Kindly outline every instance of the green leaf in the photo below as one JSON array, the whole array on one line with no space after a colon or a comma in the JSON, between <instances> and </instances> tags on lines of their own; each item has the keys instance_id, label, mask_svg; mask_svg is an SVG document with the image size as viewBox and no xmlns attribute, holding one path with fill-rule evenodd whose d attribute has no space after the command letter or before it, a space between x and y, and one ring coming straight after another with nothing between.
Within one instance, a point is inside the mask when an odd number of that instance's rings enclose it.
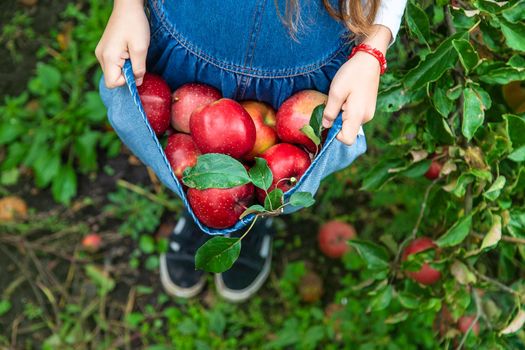
<instances>
[{"instance_id":1,"label":"green leaf","mask_svg":"<svg viewBox=\"0 0 525 350\"><path fill-rule=\"evenodd\" d=\"M498 215L494 215L493 218L493 222L492 226L488 232L483 239L482 244L480 250L481 250L492 247L498 244L501 239L502 233L502 228L501 217Z\"/></svg>"},{"instance_id":2,"label":"green leaf","mask_svg":"<svg viewBox=\"0 0 525 350\"><path fill-rule=\"evenodd\" d=\"M69 204L72 198L76 195L77 189L77 178L72 166L68 164L65 164L61 166L60 170L57 175L53 178L52 187L52 192L54 199L60 203L65 204Z\"/></svg>"},{"instance_id":3,"label":"green leaf","mask_svg":"<svg viewBox=\"0 0 525 350\"><path fill-rule=\"evenodd\" d=\"M417 66L409 71L405 76L403 83L406 88L416 90L422 88L428 83L438 80L444 72L454 67L458 56L452 44L453 40L460 39L466 37L468 33L456 33L456 34L448 38L441 43L436 50L427 55Z\"/></svg>"},{"instance_id":4,"label":"green leaf","mask_svg":"<svg viewBox=\"0 0 525 350\"><path fill-rule=\"evenodd\" d=\"M420 303L416 295L411 294L408 292L400 292L397 296L399 302L404 308L411 309L416 309L418 308Z\"/></svg>"},{"instance_id":5,"label":"green leaf","mask_svg":"<svg viewBox=\"0 0 525 350\"><path fill-rule=\"evenodd\" d=\"M249 171L249 175L252 183L257 187L263 190L267 190L271 185L273 181L273 175L265 159L256 157L255 160L255 164Z\"/></svg>"},{"instance_id":6,"label":"green leaf","mask_svg":"<svg viewBox=\"0 0 525 350\"><path fill-rule=\"evenodd\" d=\"M294 192L290 198L289 202L292 206L299 207L308 207L312 206L315 202L315 200L310 192Z\"/></svg>"},{"instance_id":7,"label":"green leaf","mask_svg":"<svg viewBox=\"0 0 525 350\"><path fill-rule=\"evenodd\" d=\"M502 12L503 17L510 22L517 23L515 22L525 21L525 1L521 0L521 1L514 2L514 4L509 7L508 7L503 11Z\"/></svg>"},{"instance_id":8,"label":"green leaf","mask_svg":"<svg viewBox=\"0 0 525 350\"><path fill-rule=\"evenodd\" d=\"M381 270L388 269L389 266L388 255L386 251L383 247L369 241L359 240L354 239L347 242L354 248L367 264L367 267L372 270Z\"/></svg>"},{"instance_id":9,"label":"green leaf","mask_svg":"<svg viewBox=\"0 0 525 350\"><path fill-rule=\"evenodd\" d=\"M317 106L313 110L309 123L316 135L320 138L321 138L321 134L323 130L322 122L324 110L326 106L325 104L321 104Z\"/></svg>"},{"instance_id":10,"label":"green leaf","mask_svg":"<svg viewBox=\"0 0 525 350\"><path fill-rule=\"evenodd\" d=\"M525 135L525 117L518 116L509 114L506 114L502 116L507 122L507 132L511 141L513 149L517 149L525 145L525 137L522 136Z\"/></svg>"},{"instance_id":11,"label":"green leaf","mask_svg":"<svg viewBox=\"0 0 525 350\"><path fill-rule=\"evenodd\" d=\"M469 269L465 264L458 260L455 260L451 266L450 269L451 273L460 284L467 285L474 283L477 281L476 277Z\"/></svg>"},{"instance_id":12,"label":"green leaf","mask_svg":"<svg viewBox=\"0 0 525 350\"><path fill-rule=\"evenodd\" d=\"M93 281L98 288L101 295L105 295L114 289L116 284L114 280L110 276L108 272L92 264L87 264L85 268L86 275Z\"/></svg>"},{"instance_id":13,"label":"green leaf","mask_svg":"<svg viewBox=\"0 0 525 350\"><path fill-rule=\"evenodd\" d=\"M38 188L42 188L48 186L56 175L57 175L60 169L61 163L61 158L59 153L54 152L50 149L40 157L33 163L33 167L35 178L35 182Z\"/></svg>"},{"instance_id":14,"label":"green leaf","mask_svg":"<svg viewBox=\"0 0 525 350\"><path fill-rule=\"evenodd\" d=\"M3 300L0 300L0 317L6 314L11 309L11 305L12 306L10 301L5 299L1 299Z\"/></svg>"},{"instance_id":15,"label":"green leaf","mask_svg":"<svg viewBox=\"0 0 525 350\"><path fill-rule=\"evenodd\" d=\"M256 204L249 207L240 215L239 219L243 219L245 217L250 214L261 213L267 212L266 211L266 210L263 206Z\"/></svg>"},{"instance_id":16,"label":"green leaf","mask_svg":"<svg viewBox=\"0 0 525 350\"><path fill-rule=\"evenodd\" d=\"M480 60L480 59L476 51L469 41L464 39L460 39L456 40L453 40L452 44L456 50L459 56L460 61L467 73L471 71L476 67Z\"/></svg>"},{"instance_id":17,"label":"green leaf","mask_svg":"<svg viewBox=\"0 0 525 350\"><path fill-rule=\"evenodd\" d=\"M503 34L506 40L507 45L511 48L520 51L525 51L525 25L523 22L515 23L509 22L503 19L500 19L500 26Z\"/></svg>"},{"instance_id":18,"label":"green leaf","mask_svg":"<svg viewBox=\"0 0 525 350\"><path fill-rule=\"evenodd\" d=\"M389 86L385 89L380 91L378 95L377 104L377 110L389 113L392 113L398 111L412 100L413 95L416 91L406 88L401 84L396 84L398 85Z\"/></svg>"},{"instance_id":19,"label":"green leaf","mask_svg":"<svg viewBox=\"0 0 525 350\"><path fill-rule=\"evenodd\" d=\"M105 119L106 115L106 109L102 101L99 93L95 91L85 92L83 107L85 108L85 112L86 118L92 122L96 123L100 123Z\"/></svg>"},{"instance_id":20,"label":"green leaf","mask_svg":"<svg viewBox=\"0 0 525 350\"><path fill-rule=\"evenodd\" d=\"M525 146L522 146L520 147L508 155L508 158L514 161L515 162L524 162L525 160Z\"/></svg>"},{"instance_id":21,"label":"green leaf","mask_svg":"<svg viewBox=\"0 0 525 350\"><path fill-rule=\"evenodd\" d=\"M50 91L59 88L61 81L61 74L59 70L55 67L51 65L41 63L37 63L37 77L40 81L43 87L46 91Z\"/></svg>"},{"instance_id":22,"label":"green leaf","mask_svg":"<svg viewBox=\"0 0 525 350\"><path fill-rule=\"evenodd\" d=\"M446 90L437 86L433 91L432 100L435 108L438 112L440 114L444 117L447 118L454 108L454 102L446 96Z\"/></svg>"},{"instance_id":23,"label":"green leaf","mask_svg":"<svg viewBox=\"0 0 525 350\"><path fill-rule=\"evenodd\" d=\"M0 146L10 143L16 139L21 135L27 131L27 128L21 123L11 120L6 121L1 121L0 136Z\"/></svg>"},{"instance_id":24,"label":"green leaf","mask_svg":"<svg viewBox=\"0 0 525 350\"><path fill-rule=\"evenodd\" d=\"M313 128L309 125L305 125L299 130L303 133L317 146L320 145L321 139L320 141L320 137L317 136Z\"/></svg>"},{"instance_id":25,"label":"green leaf","mask_svg":"<svg viewBox=\"0 0 525 350\"><path fill-rule=\"evenodd\" d=\"M426 122L427 120L426 126L429 132L433 138L443 143L448 144L452 144L455 139L454 135L446 119L435 113L428 112L426 116Z\"/></svg>"},{"instance_id":26,"label":"green leaf","mask_svg":"<svg viewBox=\"0 0 525 350\"><path fill-rule=\"evenodd\" d=\"M278 188L275 188L275 189L270 192L269 192L264 201L264 208L269 211L273 211L278 209L283 203L283 197L284 195L282 190Z\"/></svg>"},{"instance_id":27,"label":"green leaf","mask_svg":"<svg viewBox=\"0 0 525 350\"><path fill-rule=\"evenodd\" d=\"M141 251L147 254L151 254L155 252L155 242L154 238L150 235L146 234L140 236L139 243L139 247Z\"/></svg>"},{"instance_id":28,"label":"green leaf","mask_svg":"<svg viewBox=\"0 0 525 350\"><path fill-rule=\"evenodd\" d=\"M222 154L211 153L202 155L198 157L197 163L194 167L188 168L184 171L183 181L185 185L191 188L195 188L201 190L211 188L231 188L249 183L251 180L243 164L228 155Z\"/></svg>"},{"instance_id":29,"label":"green leaf","mask_svg":"<svg viewBox=\"0 0 525 350\"><path fill-rule=\"evenodd\" d=\"M393 288L391 285L387 285L384 289L381 290L378 294L374 296L370 302L370 310L374 311L378 311L386 309L390 304L392 299L393 293Z\"/></svg>"},{"instance_id":30,"label":"green leaf","mask_svg":"<svg viewBox=\"0 0 525 350\"><path fill-rule=\"evenodd\" d=\"M402 171L398 174L411 178L417 178L423 176L428 170L432 161L429 159L413 163L405 170Z\"/></svg>"},{"instance_id":31,"label":"green leaf","mask_svg":"<svg viewBox=\"0 0 525 350\"><path fill-rule=\"evenodd\" d=\"M427 39L430 35L429 26L430 28L429 20L425 12L413 1L409 1L406 8L405 19L409 29L422 43L427 43Z\"/></svg>"},{"instance_id":32,"label":"green leaf","mask_svg":"<svg viewBox=\"0 0 525 350\"><path fill-rule=\"evenodd\" d=\"M209 272L216 273L221 273L231 268L233 264L239 256L241 248L241 241L239 238L219 237L214 237L209 240L198 249L195 256L195 264L196 268Z\"/></svg>"},{"instance_id":33,"label":"green leaf","mask_svg":"<svg viewBox=\"0 0 525 350\"><path fill-rule=\"evenodd\" d=\"M95 170L97 166L97 143L99 139L101 134L99 132L91 131L86 131L76 139L75 146L75 151L79 160L80 170L83 174L89 171Z\"/></svg>"},{"instance_id":34,"label":"green leaf","mask_svg":"<svg viewBox=\"0 0 525 350\"><path fill-rule=\"evenodd\" d=\"M404 164L401 159L387 159L381 161L372 168L366 175L363 181L361 189L370 191L379 189L383 184L396 175L389 172L390 169L396 168Z\"/></svg>"},{"instance_id":35,"label":"green leaf","mask_svg":"<svg viewBox=\"0 0 525 350\"><path fill-rule=\"evenodd\" d=\"M483 194L484 197L491 201L493 201L499 197L501 192L501 191L505 185L507 179L503 176L501 175L497 177L497 178L487 191L486 190Z\"/></svg>"},{"instance_id":36,"label":"green leaf","mask_svg":"<svg viewBox=\"0 0 525 350\"><path fill-rule=\"evenodd\" d=\"M462 173L456 180L443 187L444 190L453 194L457 197L460 198L464 196L465 194L467 185L473 182L475 178L472 174L468 173Z\"/></svg>"},{"instance_id":37,"label":"green leaf","mask_svg":"<svg viewBox=\"0 0 525 350\"><path fill-rule=\"evenodd\" d=\"M500 331L500 334L503 335L512 334L517 332L521 329L522 329L525 323L525 310L521 309L520 308L518 312L511 321L505 328Z\"/></svg>"},{"instance_id":38,"label":"green leaf","mask_svg":"<svg viewBox=\"0 0 525 350\"><path fill-rule=\"evenodd\" d=\"M459 220L442 236L435 243L440 247L450 247L455 246L461 243L468 235L470 231L472 223L472 212Z\"/></svg>"},{"instance_id":39,"label":"green leaf","mask_svg":"<svg viewBox=\"0 0 525 350\"><path fill-rule=\"evenodd\" d=\"M473 137L478 128L483 124L484 118L484 107L480 95L471 87L465 88L463 93L464 97L463 110L463 115L462 132L465 137L469 140Z\"/></svg>"}]
</instances>

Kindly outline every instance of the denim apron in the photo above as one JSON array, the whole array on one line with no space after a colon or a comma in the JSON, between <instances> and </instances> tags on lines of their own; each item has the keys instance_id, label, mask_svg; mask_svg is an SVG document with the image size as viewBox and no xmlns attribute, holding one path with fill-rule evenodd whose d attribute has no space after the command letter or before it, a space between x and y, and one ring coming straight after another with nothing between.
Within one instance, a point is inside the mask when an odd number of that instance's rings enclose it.
<instances>
[{"instance_id":1,"label":"denim apron","mask_svg":"<svg viewBox=\"0 0 525 350\"><path fill-rule=\"evenodd\" d=\"M264 101L278 108L284 100L294 93L307 88L327 93L332 79L339 68L346 60L351 47L344 27L328 15L320 0L306 0L301 2L301 15L303 24L296 38L292 38L278 14L275 0L244 0L240 1L196 0L150 0L148 4L151 30L151 39L147 62L147 70L162 76L173 90L187 82L201 82L212 86L222 91L224 97L240 100L253 100ZM100 84L101 96L108 110L108 117L114 129L124 143L143 163L152 168L162 182L180 197L200 229L209 234L226 234L240 230L254 218L250 214L231 228L219 230L206 227L196 218L189 205L183 189L174 175L158 140L146 119L135 84L131 65L128 60L123 68L127 85L114 89L106 89L102 79ZM346 146L335 138L342 125L340 114L329 132L323 147L297 185L285 194L285 200L296 191L305 191L315 194L323 178L351 164L353 160L366 151L365 135L361 132L352 146ZM286 0L278 0L280 11L284 12ZM301 208L287 207L288 214Z\"/></svg>"}]
</instances>

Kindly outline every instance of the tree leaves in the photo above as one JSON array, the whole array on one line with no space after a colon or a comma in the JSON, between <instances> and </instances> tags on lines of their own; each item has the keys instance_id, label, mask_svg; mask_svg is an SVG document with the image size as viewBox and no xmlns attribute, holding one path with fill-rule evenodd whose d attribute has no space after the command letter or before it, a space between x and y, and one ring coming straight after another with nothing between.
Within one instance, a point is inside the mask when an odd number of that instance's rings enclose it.
<instances>
[{"instance_id":1,"label":"tree leaves","mask_svg":"<svg viewBox=\"0 0 525 350\"><path fill-rule=\"evenodd\" d=\"M453 39L452 44L456 50L459 56L460 61L467 73L467 74L476 67L480 60L478 55L476 51L469 41L464 39L459 39L454 41Z\"/></svg>"},{"instance_id":2,"label":"tree leaves","mask_svg":"<svg viewBox=\"0 0 525 350\"><path fill-rule=\"evenodd\" d=\"M200 269L208 272L217 273L221 273L229 269L238 258L241 250L241 242L239 238L219 237L214 237L202 245L197 251L195 257L195 265L196 269Z\"/></svg>"},{"instance_id":3,"label":"tree leaves","mask_svg":"<svg viewBox=\"0 0 525 350\"><path fill-rule=\"evenodd\" d=\"M363 259L366 263L368 268L374 270L383 270L389 268L388 256L387 252L383 247L369 241L359 240L354 239L347 242L358 252L358 253Z\"/></svg>"},{"instance_id":4,"label":"tree leaves","mask_svg":"<svg viewBox=\"0 0 525 350\"><path fill-rule=\"evenodd\" d=\"M472 212L459 220L442 236L435 243L440 247L450 247L455 246L461 243L468 235L470 231L472 224Z\"/></svg>"},{"instance_id":5,"label":"tree leaves","mask_svg":"<svg viewBox=\"0 0 525 350\"><path fill-rule=\"evenodd\" d=\"M65 204L69 204L72 198L76 195L77 189L77 177L75 172L71 165L65 164L61 166L61 167L57 175L53 178L52 187L52 191L54 199L60 203Z\"/></svg>"},{"instance_id":6,"label":"tree leaves","mask_svg":"<svg viewBox=\"0 0 525 350\"><path fill-rule=\"evenodd\" d=\"M230 188L249 183L251 180L245 168L240 162L229 156L222 154L209 153L199 156L197 163L194 167L188 168L184 171L183 181L185 185L191 188L195 188L201 190L211 188Z\"/></svg>"},{"instance_id":7,"label":"tree leaves","mask_svg":"<svg viewBox=\"0 0 525 350\"><path fill-rule=\"evenodd\" d=\"M500 334L505 335L514 333L521 329L525 323L525 310L520 309L516 315L512 320L505 328L500 331Z\"/></svg>"},{"instance_id":8,"label":"tree leaves","mask_svg":"<svg viewBox=\"0 0 525 350\"><path fill-rule=\"evenodd\" d=\"M507 44L511 48L520 51L525 51L525 40L522 39L525 38L525 25L523 22L513 23L500 18L499 23Z\"/></svg>"},{"instance_id":9,"label":"tree leaves","mask_svg":"<svg viewBox=\"0 0 525 350\"><path fill-rule=\"evenodd\" d=\"M300 129L316 146L320 146L321 140L323 127L322 126L322 119L324 111L325 105L321 104L314 108L308 125L306 125Z\"/></svg>"},{"instance_id":10,"label":"tree leaves","mask_svg":"<svg viewBox=\"0 0 525 350\"><path fill-rule=\"evenodd\" d=\"M429 54L414 68L407 73L403 81L404 86L410 89L416 90L422 88L428 83L438 80L447 70L453 68L457 61L458 55L452 44L454 40L465 38L467 34L463 32L457 33L443 41L433 52Z\"/></svg>"},{"instance_id":11,"label":"tree leaves","mask_svg":"<svg viewBox=\"0 0 525 350\"><path fill-rule=\"evenodd\" d=\"M274 211L278 209L283 203L283 198L284 194L282 190L278 188L276 188L270 192L266 197L264 201L264 208L268 211Z\"/></svg>"},{"instance_id":12,"label":"tree leaves","mask_svg":"<svg viewBox=\"0 0 525 350\"><path fill-rule=\"evenodd\" d=\"M290 198L289 202L292 206L301 207L308 207L312 206L315 202L315 200L310 192L294 192Z\"/></svg>"},{"instance_id":13,"label":"tree leaves","mask_svg":"<svg viewBox=\"0 0 525 350\"><path fill-rule=\"evenodd\" d=\"M469 141L473 137L478 128L483 124L484 118L484 113L485 109L490 108L490 96L483 89L478 86L468 86L463 91L464 102L463 105L463 112L462 133Z\"/></svg>"},{"instance_id":14,"label":"tree leaves","mask_svg":"<svg viewBox=\"0 0 525 350\"><path fill-rule=\"evenodd\" d=\"M420 41L426 44L427 43L427 39L430 35L429 26L430 28L429 20L425 12L413 1L409 1L406 8L405 19L409 29Z\"/></svg>"}]
</instances>

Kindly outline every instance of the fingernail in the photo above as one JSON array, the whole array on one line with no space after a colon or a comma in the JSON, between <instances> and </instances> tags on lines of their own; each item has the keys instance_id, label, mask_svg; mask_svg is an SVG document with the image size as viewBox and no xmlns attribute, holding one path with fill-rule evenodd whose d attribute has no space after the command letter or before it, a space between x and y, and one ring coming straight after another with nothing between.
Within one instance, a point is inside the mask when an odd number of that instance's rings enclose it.
<instances>
[{"instance_id":1,"label":"fingernail","mask_svg":"<svg viewBox=\"0 0 525 350\"><path fill-rule=\"evenodd\" d=\"M142 84L143 80L144 79L140 78L136 80L136 85L139 86Z\"/></svg>"}]
</instances>

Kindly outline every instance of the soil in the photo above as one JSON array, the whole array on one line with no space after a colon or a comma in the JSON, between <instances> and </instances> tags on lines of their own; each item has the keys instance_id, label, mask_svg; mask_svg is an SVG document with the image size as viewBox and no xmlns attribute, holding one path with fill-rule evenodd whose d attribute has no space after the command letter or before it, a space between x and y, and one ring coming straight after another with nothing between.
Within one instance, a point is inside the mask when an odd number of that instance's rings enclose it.
<instances>
[{"instance_id":1,"label":"soil","mask_svg":"<svg viewBox=\"0 0 525 350\"><path fill-rule=\"evenodd\" d=\"M17 95L24 91L28 79L31 75L35 67L37 60L36 53L39 48L46 44L38 40L29 40L22 36L15 40L16 51L22 59L16 59L7 48L5 42L0 42L0 99L7 95ZM64 0L40 0L36 1L20 0L2 0L0 3L0 36L1 38L4 26L9 23L16 13L22 13L33 19L31 27L35 33L46 33L58 23L59 15L70 1ZM35 6L27 6L22 4L35 2Z\"/></svg>"}]
</instances>

